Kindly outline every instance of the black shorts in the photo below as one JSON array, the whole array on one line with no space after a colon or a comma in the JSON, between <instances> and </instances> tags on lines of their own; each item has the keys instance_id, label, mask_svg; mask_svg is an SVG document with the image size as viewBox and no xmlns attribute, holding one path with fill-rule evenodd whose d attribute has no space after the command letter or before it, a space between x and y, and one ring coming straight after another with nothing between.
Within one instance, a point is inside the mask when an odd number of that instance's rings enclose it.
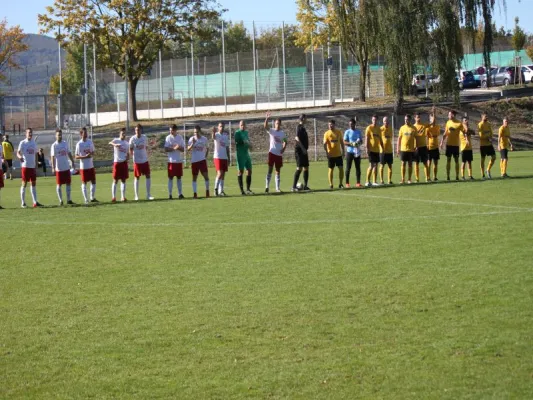
<instances>
[{"instance_id":1,"label":"black shorts","mask_svg":"<svg viewBox=\"0 0 533 400\"><path fill-rule=\"evenodd\" d=\"M376 164L380 162L380 153L376 152L369 152L368 157L370 163L372 164Z\"/></svg>"},{"instance_id":2,"label":"black shorts","mask_svg":"<svg viewBox=\"0 0 533 400\"><path fill-rule=\"evenodd\" d=\"M507 160L508 158L508 149L501 149L500 151L501 159L503 160Z\"/></svg>"},{"instance_id":3,"label":"black shorts","mask_svg":"<svg viewBox=\"0 0 533 400\"><path fill-rule=\"evenodd\" d=\"M440 158L440 151L437 147L437 149L432 149L428 151L428 159L431 161L438 161Z\"/></svg>"},{"instance_id":4,"label":"black shorts","mask_svg":"<svg viewBox=\"0 0 533 400\"><path fill-rule=\"evenodd\" d=\"M422 162L423 164L427 163L428 159L428 149L426 146L417 148L414 154L414 161L418 163Z\"/></svg>"},{"instance_id":5,"label":"black shorts","mask_svg":"<svg viewBox=\"0 0 533 400\"><path fill-rule=\"evenodd\" d=\"M4 161L7 163L7 164L9 168L12 168L13 164L13 160L12 159L8 159Z\"/></svg>"},{"instance_id":6,"label":"black shorts","mask_svg":"<svg viewBox=\"0 0 533 400\"><path fill-rule=\"evenodd\" d=\"M415 152L407 152L401 151L400 155L400 159L402 162L406 162L410 163L413 161L414 153Z\"/></svg>"},{"instance_id":7,"label":"black shorts","mask_svg":"<svg viewBox=\"0 0 533 400\"><path fill-rule=\"evenodd\" d=\"M491 145L487 146L480 146L480 153L481 157L491 156L495 156L495 150L493 146Z\"/></svg>"},{"instance_id":8,"label":"black shorts","mask_svg":"<svg viewBox=\"0 0 533 400\"><path fill-rule=\"evenodd\" d=\"M381 153L379 154L380 158L380 164L383 165L388 164L389 166L393 164L393 154L391 153Z\"/></svg>"},{"instance_id":9,"label":"black shorts","mask_svg":"<svg viewBox=\"0 0 533 400\"><path fill-rule=\"evenodd\" d=\"M468 162L472 162L473 160L473 151L471 150L463 150L461 153L462 161L463 163Z\"/></svg>"},{"instance_id":10,"label":"black shorts","mask_svg":"<svg viewBox=\"0 0 533 400\"><path fill-rule=\"evenodd\" d=\"M296 164L297 168L300 168L309 167L309 161L308 154L304 154L301 152L297 151L295 152L295 156Z\"/></svg>"},{"instance_id":11,"label":"black shorts","mask_svg":"<svg viewBox=\"0 0 533 400\"><path fill-rule=\"evenodd\" d=\"M459 146L453 146L447 145L446 150L446 157L449 158L453 156L454 158L458 158L459 156Z\"/></svg>"},{"instance_id":12,"label":"black shorts","mask_svg":"<svg viewBox=\"0 0 533 400\"><path fill-rule=\"evenodd\" d=\"M343 168L343 157L341 156L338 157L330 157L328 160L328 168L332 169L335 167Z\"/></svg>"}]
</instances>

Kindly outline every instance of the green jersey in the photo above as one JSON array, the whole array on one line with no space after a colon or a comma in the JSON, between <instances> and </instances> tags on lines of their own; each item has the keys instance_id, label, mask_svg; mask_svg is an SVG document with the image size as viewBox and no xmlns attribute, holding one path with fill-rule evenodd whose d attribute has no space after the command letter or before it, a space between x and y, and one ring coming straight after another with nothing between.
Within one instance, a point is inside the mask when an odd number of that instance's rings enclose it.
<instances>
[{"instance_id":1,"label":"green jersey","mask_svg":"<svg viewBox=\"0 0 533 400\"><path fill-rule=\"evenodd\" d=\"M235 133L235 141L236 145L237 157L241 157L248 156L249 144L249 140L248 131L238 130Z\"/></svg>"}]
</instances>

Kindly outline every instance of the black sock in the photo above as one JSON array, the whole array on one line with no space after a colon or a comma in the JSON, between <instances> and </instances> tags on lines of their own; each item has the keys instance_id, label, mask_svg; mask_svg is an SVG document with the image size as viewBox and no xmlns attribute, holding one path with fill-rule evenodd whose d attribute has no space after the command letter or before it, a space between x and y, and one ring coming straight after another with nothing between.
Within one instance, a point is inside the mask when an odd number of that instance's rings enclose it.
<instances>
[{"instance_id":1,"label":"black sock","mask_svg":"<svg viewBox=\"0 0 533 400\"><path fill-rule=\"evenodd\" d=\"M296 188L301 172L301 171L297 169L295 172L294 177L293 184L293 188Z\"/></svg>"},{"instance_id":2,"label":"black sock","mask_svg":"<svg viewBox=\"0 0 533 400\"><path fill-rule=\"evenodd\" d=\"M304 180L304 186L306 187L308 186L309 172L308 170L304 170L303 174Z\"/></svg>"},{"instance_id":3,"label":"black sock","mask_svg":"<svg viewBox=\"0 0 533 400\"><path fill-rule=\"evenodd\" d=\"M252 179L251 175L247 175L246 178L246 180L247 190L250 191L251 183Z\"/></svg>"},{"instance_id":4,"label":"black sock","mask_svg":"<svg viewBox=\"0 0 533 400\"><path fill-rule=\"evenodd\" d=\"M243 189L243 179L242 175L238 175L238 182L241 192L245 191Z\"/></svg>"}]
</instances>

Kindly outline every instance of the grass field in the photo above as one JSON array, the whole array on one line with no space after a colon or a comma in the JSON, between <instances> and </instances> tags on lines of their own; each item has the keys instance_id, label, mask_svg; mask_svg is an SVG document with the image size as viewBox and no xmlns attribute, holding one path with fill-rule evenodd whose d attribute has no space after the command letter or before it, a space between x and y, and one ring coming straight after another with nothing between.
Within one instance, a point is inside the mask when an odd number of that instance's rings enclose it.
<instances>
[{"instance_id":1,"label":"grass field","mask_svg":"<svg viewBox=\"0 0 533 400\"><path fill-rule=\"evenodd\" d=\"M415 185L380 188L247 197L238 195L234 170L230 171L226 192L233 197L177 201L159 201L85 207L55 207L20 210L18 182L7 182L1 198L5 210L0 211L2 260L0 270L0 398L284 398L505 399L531 399L533 387L533 152L512 153L508 173L516 179ZM45 204L57 204L52 178L38 180L39 200ZM310 185L314 190L327 187L325 164L312 164ZM166 198L166 174L161 170L153 176L153 195ZM98 175L97 198L108 201L110 194L110 174ZM253 185L255 192L263 192L265 168L256 166ZM289 191L294 166L288 164L282 171L282 189ZM81 202L78 177L74 179L74 201ZM186 196L191 196L189 170L184 185ZM133 199L131 179L127 190Z\"/></svg>"}]
</instances>

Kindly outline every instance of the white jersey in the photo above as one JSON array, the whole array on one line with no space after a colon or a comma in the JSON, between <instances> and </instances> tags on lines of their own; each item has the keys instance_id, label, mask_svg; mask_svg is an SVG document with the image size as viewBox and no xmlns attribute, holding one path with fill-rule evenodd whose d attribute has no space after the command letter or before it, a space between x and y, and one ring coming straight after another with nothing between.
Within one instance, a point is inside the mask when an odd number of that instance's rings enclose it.
<instances>
[{"instance_id":1,"label":"white jersey","mask_svg":"<svg viewBox=\"0 0 533 400\"><path fill-rule=\"evenodd\" d=\"M227 155L227 150L229 143L229 137L225 132L221 134L217 132L215 135L214 144L214 158L217 159L227 160L228 156Z\"/></svg>"},{"instance_id":2,"label":"white jersey","mask_svg":"<svg viewBox=\"0 0 533 400\"><path fill-rule=\"evenodd\" d=\"M133 149L133 159L134 163L141 164L148 162L147 145L147 138L143 133L139 138L135 135L130 138L129 145L130 149Z\"/></svg>"},{"instance_id":3,"label":"white jersey","mask_svg":"<svg viewBox=\"0 0 533 400\"><path fill-rule=\"evenodd\" d=\"M179 135L174 136L170 133L166 138L164 148L173 148L178 145L184 148L185 144L183 138ZM169 163L182 163L182 152L178 150L176 150L167 153Z\"/></svg>"},{"instance_id":4,"label":"white jersey","mask_svg":"<svg viewBox=\"0 0 533 400\"><path fill-rule=\"evenodd\" d=\"M93 143L90 139L86 139L86 141L81 140L77 143L75 151L75 156L84 156L91 153L94 153L95 149ZM80 159L80 169L85 170L94 168L93 159L92 157L84 159Z\"/></svg>"},{"instance_id":5,"label":"white jersey","mask_svg":"<svg viewBox=\"0 0 533 400\"><path fill-rule=\"evenodd\" d=\"M270 147L269 152L275 155L280 156L282 155L283 142L286 140L286 136L284 132L285 131L280 130L278 131L274 129L270 129L269 131L270 139Z\"/></svg>"},{"instance_id":6,"label":"white jersey","mask_svg":"<svg viewBox=\"0 0 533 400\"><path fill-rule=\"evenodd\" d=\"M208 147L208 141L206 137L204 136L200 137L193 145L193 142L194 136L190 138L188 142L189 146L193 146L191 154L191 163L193 163L205 160L206 151Z\"/></svg>"},{"instance_id":7,"label":"white jersey","mask_svg":"<svg viewBox=\"0 0 533 400\"><path fill-rule=\"evenodd\" d=\"M25 139L19 143L18 150L22 155L23 159L21 166L23 168L36 168L36 162L37 146L34 140Z\"/></svg>"},{"instance_id":8,"label":"white jersey","mask_svg":"<svg viewBox=\"0 0 533 400\"><path fill-rule=\"evenodd\" d=\"M55 158L55 163L54 168L58 171L65 171L70 170L70 166L68 154L69 154L69 150L67 142L64 141L58 142L57 141L52 144L51 149L51 156Z\"/></svg>"},{"instance_id":9,"label":"white jersey","mask_svg":"<svg viewBox=\"0 0 533 400\"><path fill-rule=\"evenodd\" d=\"M114 144L118 144L120 146L114 146L114 161L115 163L122 162L126 161L129 149L129 144L126 140L122 140L118 138L116 138L112 140L113 145Z\"/></svg>"}]
</instances>

